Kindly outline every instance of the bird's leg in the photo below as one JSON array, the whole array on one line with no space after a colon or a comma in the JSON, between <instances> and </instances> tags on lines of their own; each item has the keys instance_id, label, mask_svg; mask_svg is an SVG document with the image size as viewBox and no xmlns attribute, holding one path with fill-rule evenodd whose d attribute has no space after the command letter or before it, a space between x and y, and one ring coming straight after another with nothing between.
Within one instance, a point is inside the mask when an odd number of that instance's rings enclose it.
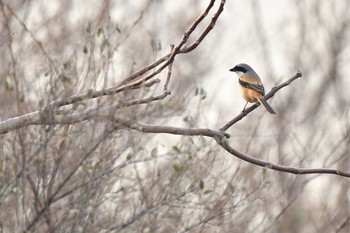
<instances>
[{"instance_id":1,"label":"bird's leg","mask_svg":"<svg viewBox=\"0 0 350 233\"><path fill-rule=\"evenodd\" d=\"M242 111L245 115L247 115L245 111L246 105L247 107L248 102L247 101Z\"/></svg>"}]
</instances>

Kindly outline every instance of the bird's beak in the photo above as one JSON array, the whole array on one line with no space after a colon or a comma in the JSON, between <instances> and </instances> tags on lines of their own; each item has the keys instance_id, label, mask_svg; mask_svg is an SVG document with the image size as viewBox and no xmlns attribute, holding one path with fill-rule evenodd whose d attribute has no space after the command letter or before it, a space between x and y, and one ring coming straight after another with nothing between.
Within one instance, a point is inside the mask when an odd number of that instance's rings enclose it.
<instances>
[{"instance_id":1,"label":"bird's beak","mask_svg":"<svg viewBox=\"0 0 350 233\"><path fill-rule=\"evenodd\" d=\"M232 68L228 71L234 72L237 70L235 69L236 67Z\"/></svg>"}]
</instances>

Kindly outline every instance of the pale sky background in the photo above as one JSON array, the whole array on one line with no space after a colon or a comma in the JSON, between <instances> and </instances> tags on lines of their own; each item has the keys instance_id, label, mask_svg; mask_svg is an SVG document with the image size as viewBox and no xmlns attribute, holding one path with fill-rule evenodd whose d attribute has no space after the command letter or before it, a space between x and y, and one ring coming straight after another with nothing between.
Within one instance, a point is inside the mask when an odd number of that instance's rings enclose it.
<instances>
[{"instance_id":1,"label":"pale sky background","mask_svg":"<svg viewBox=\"0 0 350 233\"><path fill-rule=\"evenodd\" d=\"M189 100L185 112L180 111L166 121L164 125L187 126L183 120L184 116L200 113L195 127L217 129L240 113L245 103L240 97L237 76L228 70L239 63L249 63L262 78L267 93L274 86L286 81L299 70L303 73L303 77L277 93L270 102L278 115L270 115L261 106L227 131L232 136L228 141L231 146L244 153L275 163L298 167L323 167L332 164L331 168L340 168L350 171L350 164L332 163L344 149L345 158L350 156L346 139L341 141L350 125L350 93L347 89L350 85L350 55L350 31L348 27L344 34L343 49L338 57L338 78L332 87L326 86L322 91L325 95L315 115L309 114L318 99L317 92L332 63L330 52L332 45L332 32L339 30L341 20L348 14L349 1L339 1L323 2L317 0L303 1L273 0L269 1L255 0L240 1L236 0L227 0L224 10L213 29L195 51L188 54L181 54L176 57L169 89L173 94L161 102L165 105L171 103L172 97ZM97 89L112 87L133 70L136 70L169 53L169 44L177 44L181 39L184 32L207 5L210 0L154 0L142 19L132 32L130 37L113 53L107 76L103 77L103 65L98 53L94 58L95 71L101 68L101 74L97 78ZM83 0L67 1L67 6L61 8L60 1L28 1L28 12L17 12L18 16L24 19L28 27L38 40L49 41L43 44L54 61L58 64L70 59L75 54L71 64L77 64L78 70L86 64L86 54L82 54L82 49L89 37L86 27L91 19L96 19L97 11L105 1L87 1ZM47 63L43 55L28 33L19 34L15 31L13 47L18 67L18 76L29 84L23 88L27 99L35 103L41 98L45 98L45 86L48 82ZM114 43L133 24L148 1L144 0L132 1L116 0L111 2L109 17L102 20L102 26L107 38ZM299 198L307 202L332 203L331 196L336 194L342 182L349 181L332 175L320 175L306 186ZM152 139L139 154L149 156L147 153L157 146L160 153L170 152L172 147L182 140L181 136L159 134L144 136ZM219 165L211 170L218 182L228 182L221 169L234 173L236 166L241 166L241 161L220 149ZM300 183L313 176L298 176L284 174L286 178ZM206 98L202 101L193 95L196 87L206 90ZM93 31L92 35L96 48L101 45L102 37ZM199 27L199 32L216 11L218 3ZM161 47L158 52L153 50L150 41L154 39L156 45ZM285 145L281 146L278 141L281 134L286 137ZM162 116L154 119L155 124L163 124L164 120ZM275 171L267 171L268 175L280 178ZM156 77L164 81L166 70ZM256 139L252 146L246 146L253 136ZM14 19L13 24L22 31L24 29ZM250 165L253 172L260 171L260 167ZM317 12L320 17L314 19L310 12ZM207 156L202 150L196 157ZM299 12L296 7L299 3L303 11ZM118 33L114 26L120 27L122 33ZM198 32L188 39L191 43ZM1 115L9 114L4 107ZM294 102L292 106L287 106L291 98ZM277 185L274 190L285 191ZM304 25L306 30L301 32L300 25ZM199 136L187 140L200 140ZM244 184L245 176L238 181ZM37 110L37 106L32 104L31 108ZM58 9L65 13L57 14ZM99 22L90 22L96 26ZM151 163L160 163L157 159ZM199 168L207 164L198 164ZM350 200L349 193L344 193ZM350 26L350 15L347 21ZM52 19L56 13L57 19ZM213 143L215 150L217 145Z\"/></svg>"}]
</instances>

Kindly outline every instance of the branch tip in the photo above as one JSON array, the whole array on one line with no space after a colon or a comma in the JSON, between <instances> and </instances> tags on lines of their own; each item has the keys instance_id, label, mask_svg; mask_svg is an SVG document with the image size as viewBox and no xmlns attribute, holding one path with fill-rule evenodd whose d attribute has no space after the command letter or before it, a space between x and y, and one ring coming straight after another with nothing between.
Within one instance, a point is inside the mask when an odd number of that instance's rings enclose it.
<instances>
[{"instance_id":1,"label":"branch tip","mask_svg":"<svg viewBox=\"0 0 350 233\"><path fill-rule=\"evenodd\" d=\"M302 72L299 70L297 70L297 77L302 77Z\"/></svg>"}]
</instances>

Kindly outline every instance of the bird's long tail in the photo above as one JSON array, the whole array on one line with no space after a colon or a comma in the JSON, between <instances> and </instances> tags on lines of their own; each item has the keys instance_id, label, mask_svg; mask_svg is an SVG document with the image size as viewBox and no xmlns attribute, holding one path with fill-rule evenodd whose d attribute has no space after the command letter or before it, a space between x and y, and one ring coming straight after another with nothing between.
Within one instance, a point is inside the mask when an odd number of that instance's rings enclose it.
<instances>
[{"instance_id":1,"label":"bird's long tail","mask_svg":"<svg viewBox=\"0 0 350 233\"><path fill-rule=\"evenodd\" d=\"M272 108L266 101L265 99L261 98L258 99L258 100L266 109L270 114L276 114L276 113Z\"/></svg>"}]
</instances>

